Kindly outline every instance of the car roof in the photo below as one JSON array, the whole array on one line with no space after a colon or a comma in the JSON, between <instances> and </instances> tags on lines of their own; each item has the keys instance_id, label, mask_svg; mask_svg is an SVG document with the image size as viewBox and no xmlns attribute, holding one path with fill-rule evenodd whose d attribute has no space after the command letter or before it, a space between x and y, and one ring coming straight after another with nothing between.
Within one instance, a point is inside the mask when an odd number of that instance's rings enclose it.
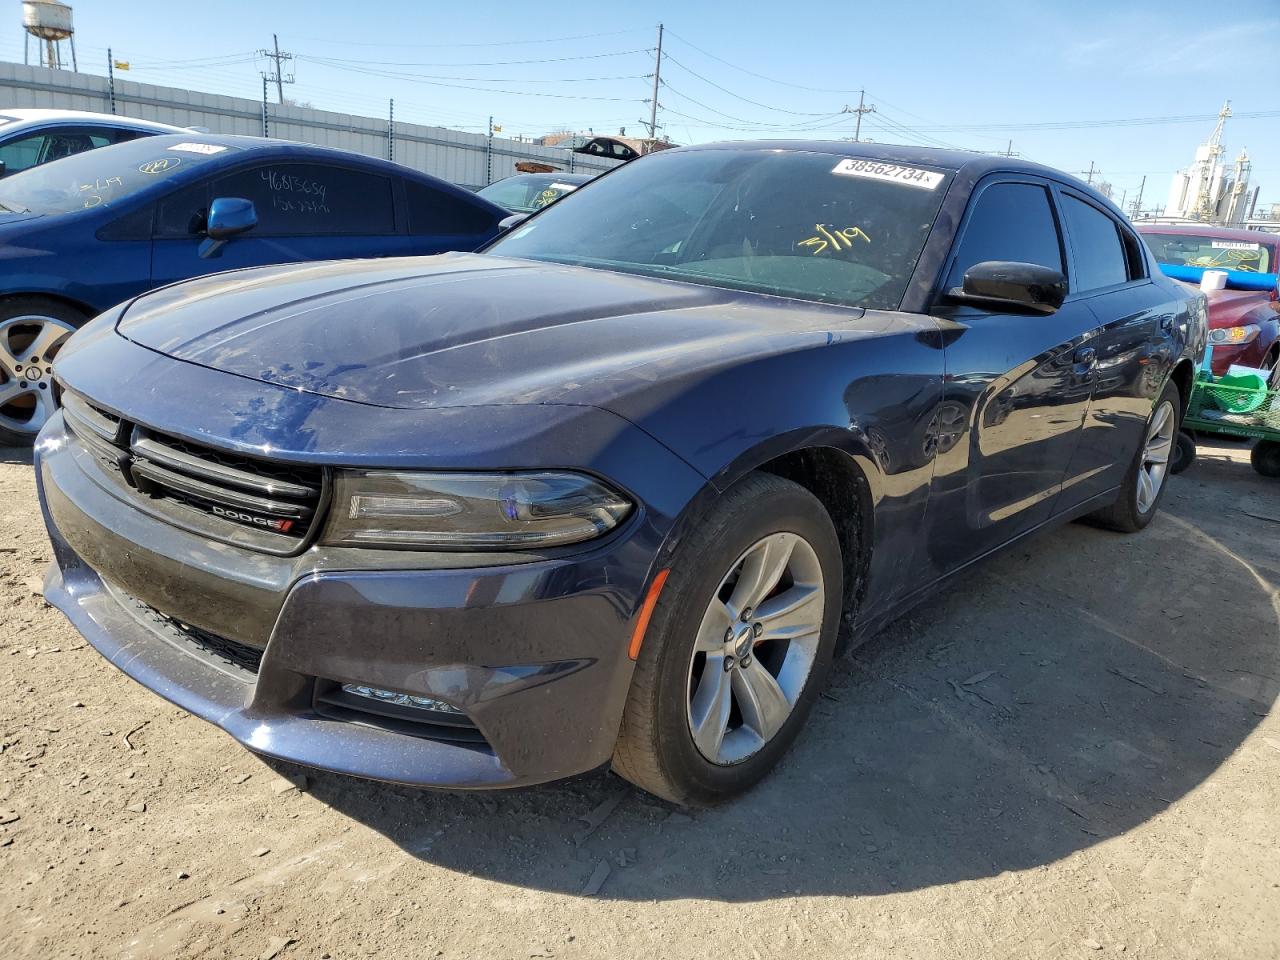
<instances>
[{"instance_id":1,"label":"car roof","mask_svg":"<svg viewBox=\"0 0 1280 960\"><path fill-rule=\"evenodd\" d=\"M957 172L963 171L979 177L991 172L1027 173L1067 181L1084 189L1093 196L1098 192L1077 178L1058 169L1020 158L965 150L872 142L810 140L758 140L754 141L731 141L681 147L663 151L653 155L666 155L694 150L720 149L767 150L827 153L834 156L875 160L906 165L915 164L937 167Z\"/></svg>"},{"instance_id":2,"label":"car roof","mask_svg":"<svg viewBox=\"0 0 1280 960\"><path fill-rule=\"evenodd\" d=\"M550 179L575 184L585 183L595 178L598 174L557 171L549 172L518 173L494 182L494 185L510 180L539 179Z\"/></svg>"},{"instance_id":3,"label":"car roof","mask_svg":"<svg viewBox=\"0 0 1280 960\"><path fill-rule=\"evenodd\" d=\"M58 122L106 124L116 126L171 132L181 132L184 128L169 124L118 115L94 112L58 109L0 108L0 118L8 118L10 122L0 126L0 131L18 124Z\"/></svg>"},{"instance_id":4,"label":"car roof","mask_svg":"<svg viewBox=\"0 0 1280 960\"><path fill-rule=\"evenodd\" d=\"M1256 243L1260 242L1273 245L1280 241L1280 237L1261 231L1219 226L1210 224L1163 224L1156 222L1135 223L1135 228L1143 233L1177 234L1199 236L1223 240L1233 240Z\"/></svg>"},{"instance_id":5,"label":"car roof","mask_svg":"<svg viewBox=\"0 0 1280 960\"><path fill-rule=\"evenodd\" d=\"M342 149L308 143L272 138L236 135L210 134L184 131L179 133L164 134L149 138L145 142L160 152L177 144L205 144L232 148L239 159L256 154L273 154L282 158L327 159L379 170L389 176L400 176L413 180L429 182L437 188L444 187L458 194L474 198L475 194L470 190L408 166L381 158ZM125 144L102 147L102 151L116 150ZM476 198L475 203L489 204L484 198ZM194 168L190 176L198 176Z\"/></svg>"}]
</instances>

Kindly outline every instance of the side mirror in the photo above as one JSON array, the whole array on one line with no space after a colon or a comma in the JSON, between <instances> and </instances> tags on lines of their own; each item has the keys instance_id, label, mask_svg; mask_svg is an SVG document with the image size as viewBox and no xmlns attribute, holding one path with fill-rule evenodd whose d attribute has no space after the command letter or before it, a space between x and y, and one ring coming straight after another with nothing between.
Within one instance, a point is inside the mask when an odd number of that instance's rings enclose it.
<instances>
[{"instance_id":1,"label":"side mirror","mask_svg":"<svg viewBox=\"0 0 1280 960\"><path fill-rule=\"evenodd\" d=\"M502 219L498 224L498 234L500 235L510 231L525 221L531 215L527 213L516 213Z\"/></svg>"},{"instance_id":2,"label":"side mirror","mask_svg":"<svg viewBox=\"0 0 1280 960\"><path fill-rule=\"evenodd\" d=\"M1067 278L1058 270L1031 263L1003 261L984 261L974 265L965 273L962 287L948 292L947 297L954 301L1047 315L1053 313L1061 307L1067 293Z\"/></svg>"},{"instance_id":3,"label":"side mirror","mask_svg":"<svg viewBox=\"0 0 1280 960\"><path fill-rule=\"evenodd\" d=\"M219 256L222 248L228 240L253 228L258 222L253 201L241 198L217 198L212 201L207 219L206 238L200 245L199 257L206 258Z\"/></svg>"}]
</instances>

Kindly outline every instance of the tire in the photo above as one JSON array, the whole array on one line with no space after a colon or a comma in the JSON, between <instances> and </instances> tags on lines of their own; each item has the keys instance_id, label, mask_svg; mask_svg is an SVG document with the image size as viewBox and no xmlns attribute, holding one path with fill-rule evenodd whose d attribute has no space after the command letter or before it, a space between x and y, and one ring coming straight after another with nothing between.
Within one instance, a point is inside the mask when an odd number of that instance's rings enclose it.
<instances>
[{"instance_id":1,"label":"tire","mask_svg":"<svg viewBox=\"0 0 1280 960\"><path fill-rule=\"evenodd\" d=\"M711 805L738 796L763 778L778 762L800 730L829 673L841 614L843 591L842 554L832 520L816 497L799 485L771 474L750 474L726 493L678 550L640 650L613 758L613 770L639 788L680 805ZM780 628L775 615L742 610L746 618L733 614L759 593L761 611L798 604L788 638L771 636ZM776 589L751 590L763 568L783 569ZM723 710L702 709L708 704L720 704L725 696L731 701ZM695 716L713 718L697 726L702 734L695 740ZM720 699L707 691L725 691ZM785 553L785 568L777 567Z\"/></svg>"},{"instance_id":2,"label":"tire","mask_svg":"<svg viewBox=\"0 0 1280 960\"><path fill-rule=\"evenodd\" d=\"M1180 430L1177 434L1171 460L1169 466L1169 473L1175 475L1182 473L1194 463L1197 453L1195 441L1187 431Z\"/></svg>"},{"instance_id":3,"label":"tire","mask_svg":"<svg viewBox=\"0 0 1280 960\"><path fill-rule=\"evenodd\" d=\"M1251 463L1255 471L1264 477L1275 478L1280 478L1280 441L1266 440L1258 440L1251 452Z\"/></svg>"},{"instance_id":4,"label":"tire","mask_svg":"<svg viewBox=\"0 0 1280 960\"><path fill-rule=\"evenodd\" d=\"M40 429L57 408L51 377L52 361L66 339L88 319L84 314L60 302L40 297L19 296L0 299L0 446L31 446Z\"/></svg>"},{"instance_id":5,"label":"tire","mask_svg":"<svg viewBox=\"0 0 1280 960\"><path fill-rule=\"evenodd\" d=\"M1132 533L1144 529L1155 515L1167 487L1169 461L1173 458L1176 437L1178 437L1181 412L1180 395L1176 385L1169 380L1153 407L1143 434L1143 440L1134 454L1130 467L1125 476L1117 500L1111 505L1091 515L1091 519L1103 526L1121 532ZM1154 493L1145 493L1140 486L1140 473L1146 473L1151 478L1148 466L1157 464L1153 456L1165 456L1164 469L1158 471ZM1152 446L1154 431L1164 438L1168 429L1172 430L1163 444Z\"/></svg>"}]
</instances>

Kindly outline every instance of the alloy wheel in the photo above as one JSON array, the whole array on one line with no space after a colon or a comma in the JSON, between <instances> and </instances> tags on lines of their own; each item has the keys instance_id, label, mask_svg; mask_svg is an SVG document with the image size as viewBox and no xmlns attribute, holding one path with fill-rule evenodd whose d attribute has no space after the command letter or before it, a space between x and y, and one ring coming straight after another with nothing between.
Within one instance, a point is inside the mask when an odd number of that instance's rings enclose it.
<instances>
[{"instance_id":1,"label":"alloy wheel","mask_svg":"<svg viewBox=\"0 0 1280 960\"><path fill-rule=\"evenodd\" d=\"M780 532L764 537L744 552L724 575L701 621L689 669L687 716L691 735L700 754L714 764L727 765L746 760L768 743L787 721L806 686L819 647L825 608L825 592L821 566L814 548L796 533Z\"/></svg>"},{"instance_id":2,"label":"alloy wheel","mask_svg":"<svg viewBox=\"0 0 1280 960\"><path fill-rule=\"evenodd\" d=\"M1177 419L1172 403L1166 400L1155 409L1149 424L1140 465L1137 475L1137 505L1139 512L1145 514L1153 508L1165 480L1173 447Z\"/></svg>"},{"instance_id":3,"label":"alloy wheel","mask_svg":"<svg viewBox=\"0 0 1280 960\"><path fill-rule=\"evenodd\" d=\"M57 408L52 385L52 362L58 351L75 328L62 320L42 315L21 315L0 322L0 429L24 436L34 437Z\"/></svg>"}]
</instances>

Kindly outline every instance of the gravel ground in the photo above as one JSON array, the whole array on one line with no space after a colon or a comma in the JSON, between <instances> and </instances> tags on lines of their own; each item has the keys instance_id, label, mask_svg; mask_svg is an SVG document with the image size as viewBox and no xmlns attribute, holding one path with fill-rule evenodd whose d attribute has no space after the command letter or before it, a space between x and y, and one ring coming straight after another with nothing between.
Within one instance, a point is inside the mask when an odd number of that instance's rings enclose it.
<instances>
[{"instance_id":1,"label":"gravel ground","mask_svg":"<svg viewBox=\"0 0 1280 960\"><path fill-rule=\"evenodd\" d=\"M1280 958L1280 720L1272 711L1280 685L1280 485L1256 477L1241 446L1207 446L1191 471L1173 480L1161 517L1143 534L1126 538L1077 524L1012 549L843 660L808 729L779 771L743 801L712 811L678 811L604 774L535 790L485 795L422 793L265 762L111 669L36 593L50 553L37 510L29 461L19 450L0 457L0 957L423 957L472 958L1053 957Z\"/></svg>"}]
</instances>

